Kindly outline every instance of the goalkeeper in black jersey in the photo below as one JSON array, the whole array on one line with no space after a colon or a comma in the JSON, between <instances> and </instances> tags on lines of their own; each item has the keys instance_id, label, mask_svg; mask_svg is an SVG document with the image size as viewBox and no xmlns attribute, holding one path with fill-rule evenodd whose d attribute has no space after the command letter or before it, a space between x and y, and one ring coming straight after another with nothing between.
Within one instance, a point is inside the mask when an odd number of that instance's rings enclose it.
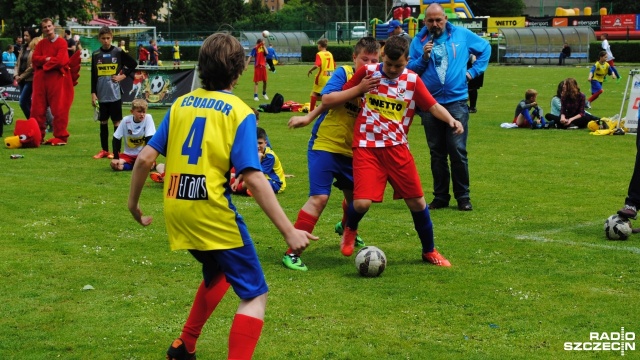
<instances>
[{"instance_id":1,"label":"goalkeeper in black jersey","mask_svg":"<svg viewBox=\"0 0 640 360\"><path fill-rule=\"evenodd\" d=\"M109 144L108 121L111 118L115 132L122 118L122 90L119 83L129 77L133 78L137 62L120 48L112 45L113 35L109 27L103 26L99 31L98 37L101 44L101 48L93 52L92 56L91 75L91 89L92 103L94 107L99 107L99 112L101 151L94 156L95 159L106 158L112 158L113 156L109 151Z\"/></svg>"}]
</instances>

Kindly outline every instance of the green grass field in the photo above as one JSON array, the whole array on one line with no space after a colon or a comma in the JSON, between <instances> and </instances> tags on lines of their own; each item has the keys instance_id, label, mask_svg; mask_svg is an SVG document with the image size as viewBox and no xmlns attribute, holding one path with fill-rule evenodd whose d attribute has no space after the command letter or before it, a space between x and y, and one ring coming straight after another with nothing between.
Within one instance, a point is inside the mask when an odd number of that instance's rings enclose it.
<instances>
[{"instance_id":1,"label":"green grass field","mask_svg":"<svg viewBox=\"0 0 640 360\"><path fill-rule=\"evenodd\" d=\"M420 245L404 201L392 201L389 188L382 204L375 204L359 226L365 242L385 250L389 264L382 277L370 279L357 276L353 259L341 256L333 225L341 218L340 195L333 196L314 233L321 238L302 255L310 270L304 273L285 270L280 261L286 247L278 232L250 197L233 198L252 233L270 288L265 327L254 357L260 359L599 359L620 357L621 351L564 351L565 342L589 342L591 332L640 332L640 316L637 311L640 288L638 264L640 257L639 234L619 243L604 239L603 221L622 206L635 159L635 136L590 136L587 131L500 129L500 122L510 122L516 105L529 87L539 90L538 102L547 110L559 80L574 76L588 94L588 67L489 67L483 89L479 89L478 114L471 114L468 144L473 212L458 212L455 207L432 212L437 247L454 265L448 269L427 265L420 260ZM0 358L7 359L161 359L172 340L178 336L201 278L199 264L186 252L169 252L163 218L161 186L148 180L140 202L144 213L154 215L154 223L145 229L133 221L126 207L130 174L111 172L107 160L91 158L99 149L99 127L92 119L88 71L83 69L71 114L68 146L13 150L0 148L2 198L0 202L1 276ZM285 125L292 113L262 114L260 120L289 175L287 190L277 197L292 221L307 198L306 145L311 128L291 130ZM228 331L239 300L231 290L205 327L198 345L199 359L226 359ZM307 102L313 79L305 76L311 65L285 65L269 76L269 96L279 91L288 100ZM623 82L607 81L604 94L593 104L592 114L608 117L618 113L631 65L619 67ZM427 201L431 200L432 183L428 151L422 127L417 120L410 135L411 148L420 172ZM254 107L251 69L242 78L235 93ZM151 110L158 125L166 110ZM624 356L637 358L639 350L627 350ZM24 154L24 159L10 160L12 153ZM12 134L13 126L7 126L5 136ZM22 114L17 103L11 103L17 113ZM95 290L82 290L88 284Z\"/></svg>"}]
</instances>

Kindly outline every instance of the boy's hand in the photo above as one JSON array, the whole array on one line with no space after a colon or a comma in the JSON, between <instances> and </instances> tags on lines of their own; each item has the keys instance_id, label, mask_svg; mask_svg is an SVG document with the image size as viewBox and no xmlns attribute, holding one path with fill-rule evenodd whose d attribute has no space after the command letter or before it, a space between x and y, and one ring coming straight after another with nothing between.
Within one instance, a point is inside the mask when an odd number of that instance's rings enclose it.
<instances>
[{"instance_id":1,"label":"boy's hand","mask_svg":"<svg viewBox=\"0 0 640 360\"><path fill-rule=\"evenodd\" d=\"M119 159L112 159L110 165L111 167L114 171L123 170L124 166L123 165L120 161Z\"/></svg>"},{"instance_id":2,"label":"boy's hand","mask_svg":"<svg viewBox=\"0 0 640 360\"><path fill-rule=\"evenodd\" d=\"M370 75L366 75L368 76L365 76L357 87L359 92L363 94L368 92L374 89L376 89L380 82L381 77L373 77Z\"/></svg>"},{"instance_id":3,"label":"boy's hand","mask_svg":"<svg viewBox=\"0 0 640 360\"><path fill-rule=\"evenodd\" d=\"M294 231L290 233L285 235L285 241L289 247L293 252L297 254L301 254L309 245L309 240L317 241L318 237L305 231L296 229L294 227Z\"/></svg>"},{"instance_id":4,"label":"boy's hand","mask_svg":"<svg viewBox=\"0 0 640 360\"><path fill-rule=\"evenodd\" d=\"M143 226L147 226L151 224L153 220L153 216L143 216L139 206L137 206L134 209L130 208L130 211L135 220Z\"/></svg>"},{"instance_id":5,"label":"boy's hand","mask_svg":"<svg viewBox=\"0 0 640 360\"><path fill-rule=\"evenodd\" d=\"M457 135L464 133L464 129L463 126L460 121L456 120L454 120L451 124L450 122L450 126L453 130L454 128L453 133Z\"/></svg>"},{"instance_id":6,"label":"boy's hand","mask_svg":"<svg viewBox=\"0 0 640 360\"><path fill-rule=\"evenodd\" d=\"M288 123L288 127L291 128L298 128L306 126L312 122L314 118L312 118L307 115L303 116L293 116L289 119Z\"/></svg>"}]
</instances>

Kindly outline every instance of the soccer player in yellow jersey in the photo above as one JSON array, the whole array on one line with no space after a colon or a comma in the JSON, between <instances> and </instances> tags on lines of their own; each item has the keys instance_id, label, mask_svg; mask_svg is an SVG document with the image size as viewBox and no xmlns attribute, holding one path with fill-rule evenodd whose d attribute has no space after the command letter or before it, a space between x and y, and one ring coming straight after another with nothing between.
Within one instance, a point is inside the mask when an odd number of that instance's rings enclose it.
<instances>
[{"instance_id":1,"label":"soccer player in yellow jersey","mask_svg":"<svg viewBox=\"0 0 640 360\"><path fill-rule=\"evenodd\" d=\"M254 246L243 219L232 203L229 178L232 165L242 175L255 200L284 237L288 246L299 252L304 250L315 237L307 232L295 229L281 208L269 183L262 172L258 152L246 150L256 147L256 121L253 110L231 92L245 68L243 48L237 39L228 34L218 33L208 37L203 43L199 53L198 66L202 87L177 99L165 116L155 135L139 155L133 169L128 206L135 220L144 226L151 225L152 217L143 215L139 205L139 199L148 173L159 154L166 156L166 175L164 183L164 211L171 250L187 249L202 265L203 281L198 288L190 313L179 337L173 341L167 352L167 359L195 359L196 343L204 325L231 285L241 300L230 330L228 357L232 359L251 359L262 330L268 288Z\"/></svg>"},{"instance_id":2,"label":"soccer player in yellow jersey","mask_svg":"<svg viewBox=\"0 0 640 360\"><path fill-rule=\"evenodd\" d=\"M318 41L318 54L317 52L314 65L308 72L308 76L312 74L317 68L319 70L315 78L310 100L310 111L314 110L316 102L322 97L321 93L328 80L330 79L335 69L335 63L332 54L327 50L328 40L324 38Z\"/></svg>"},{"instance_id":3,"label":"soccer player in yellow jersey","mask_svg":"<svg viewBox=\"0 0 640 360\"><path fill-rule=\"evenodd\" d=\"M181 56L179 43L178 39L174 41L173 52L173 68L176 69L180 69Z\"/></svg>"},{"instance_id":4,"label":"soccer player in yellow jersey","mask_svg":"<svg viewBox=\"0 0 640 360\"><path fill-rule=\"evenodd\" d=\"M342 236L344 222L346 225L346 213L347 205L353 201L353 187L352 150L353 128L356 117L361 106L360 101L356 98L331 109L322 104L304 116L295 116L291 118L288 125L293 128L303 127L309 124L319 115L312 129L307 152L309 185L309 198L300 210L295 223L296 228L312 232L327 204L333 186L342 191L344 196L343 205L343 218L335 227L336 232ZM355 70L365 65L377 63L379 58L380 45L373 37L364 37L356 43L353 55L354 66L345 65L338 68L322 90L322 94L326 95L337 91L341 91L344 84L352 77ZM285 253L282 261L284 266L292 270L307 271L307 267L300 258L300 254L289 248ZM364 246L362 239L357 236L358 246Z\"/></svg>"},{"instance_id":5,"label":"soccer player in yellow jersey","mask_svg":"<svg viewBox=\"0 0 640 360\"><path fill-rule=\"evenodd\" d=\"M587 80L591 83L591 97L587 99L587 103L590 108L590 104L598 98L604 91L602 88L602 85L606 75L611 75L615 80L617 77L616 75L612 70L609 64L606 60L607 58L607 52L603 50L604 51L600 51L598 61L593 65L591 69Z\"/></svg>"}]
</instances>

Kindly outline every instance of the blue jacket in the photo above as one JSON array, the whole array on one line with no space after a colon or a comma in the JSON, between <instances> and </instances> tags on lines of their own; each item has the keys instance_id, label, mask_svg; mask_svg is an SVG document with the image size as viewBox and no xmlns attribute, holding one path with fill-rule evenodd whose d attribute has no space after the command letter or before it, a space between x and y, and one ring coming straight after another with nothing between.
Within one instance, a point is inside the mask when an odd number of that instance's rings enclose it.
<instances>
[{"instance_id":1,"label":"blue jacket","mask_svg":"<svg viewBox=\"0 0 640 360\"><path fill-rule=\"evenodd\" d=\"M278 60L278 58L274 48L270 47L268 47L267 50L266 59L273 59Z\"/></svg>"},{"instance_id":2,"label":"blue jacket","mask_svg":"<svg viewBox=\"0 0 640 360\"><path fill-rule=\"evenodd\" d=\"M446 104L458 101L462 101L468 99L468 91L466 75L467 71L474 78L482 74L487 68L491 53L491 48L488 42L467 29L447 23L445 33L441 36L447 36L445 43L448 57L448 68L445 76L446 86L441 83L437 74L433 55L427 62L423 58L423 47L431 37L426 26L414 37L410 45L409 55L410 59L407 68L417 73L435 99L441 104ZM471 68L467 69L467 64L470 54L474 54L477 58Z\"/></svg>"}]
</instances>

